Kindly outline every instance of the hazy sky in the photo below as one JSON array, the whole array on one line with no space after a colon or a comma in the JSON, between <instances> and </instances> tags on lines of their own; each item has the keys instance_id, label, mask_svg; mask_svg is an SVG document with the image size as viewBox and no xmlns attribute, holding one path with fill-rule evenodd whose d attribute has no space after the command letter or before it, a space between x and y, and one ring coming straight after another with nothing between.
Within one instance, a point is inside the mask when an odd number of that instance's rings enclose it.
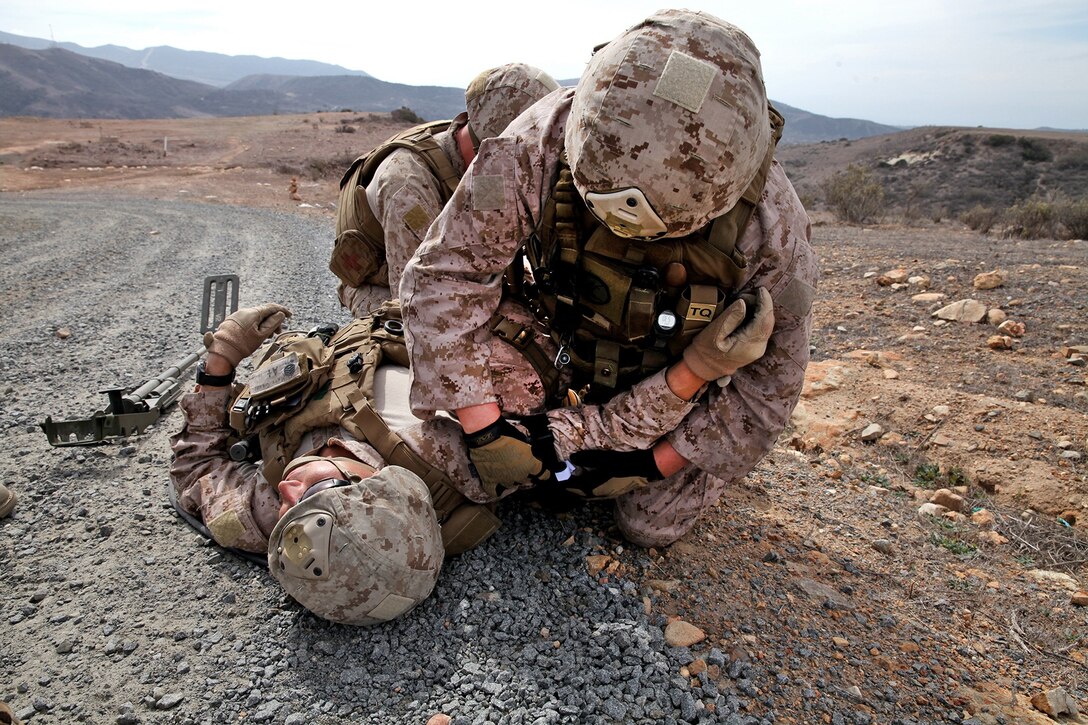
<instances>
[{"instance_id":1,"label":"hazy sky","mask_svg":"<svg viewBox=\"0 0 1088 725\"><path fill-rule=\"evenodd\" d=\"M856 0L748 2L707 1L700 5L679 4L713 13L745 29L761 50L766 83L771 98L823 115L866 119L896 125L943 124L973 126L1088 128L1088 0ZM136 49L164 45L191 50L317 60L367 72L383 80L418 85L465 86L480 69L519 60L541 67L559 79L578 77L593 47L666 5L658 0L550 0L542 3L495 0L327 3L189 0L157 6L144 0L4 0L0 5L0 31L91 46L113 44Z\"/></svg>"}]
</instances>

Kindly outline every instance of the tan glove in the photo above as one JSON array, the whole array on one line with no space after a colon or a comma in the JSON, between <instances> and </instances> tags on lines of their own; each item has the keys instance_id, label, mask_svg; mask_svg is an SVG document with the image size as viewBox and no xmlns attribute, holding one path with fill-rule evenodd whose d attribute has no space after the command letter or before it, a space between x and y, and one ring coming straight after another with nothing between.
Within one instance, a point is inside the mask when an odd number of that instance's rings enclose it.
<instances>
[{"instance_id":1,"label":"tan glove","mask_svg":"<svg viewBox=\"0 0 1088 725\"><path fill-rule=\"evenodd\" d=\"M541 448L545 441L534 442L501 416L496 422L476 433L464 435L469 457L485 490L497 499L507 488L528 481L539 483L550 480L553 476L542 457L549 454ZM550 457L556 457L553 448ZM553 445L549 439L545 445Z\"/></svg>"},{"instance_id":2,"label":"tan glove","mask_svg":"<svg viewBox=\"0 0 1088 725\"><path fill-rule=\"evenodd\" d=\"M290 310L283 306L271 302L259 306L240 309L228 316L220 323L215 332L207 332L204 336L204 344L208 351L220 355L231 362L234 367L258 349L265 340L278 331L285 320L291 316Z\"/></svg>"},{"instance_id":3,"label":"tan glove","mask_svg":"<svg viewBox=\"0 0 1088 725\"><path fill-rule=\"evenodd\" d=\"M709 381L733 374L738 369L762 357L774 327L773 301L769 292L762 287L757 290L753 313L746 322L748 307L745 299L738 299L728 307L705 328L698 333L683 353L683 359L694 374L703 379Z\"/></svg>"}]
</instances>

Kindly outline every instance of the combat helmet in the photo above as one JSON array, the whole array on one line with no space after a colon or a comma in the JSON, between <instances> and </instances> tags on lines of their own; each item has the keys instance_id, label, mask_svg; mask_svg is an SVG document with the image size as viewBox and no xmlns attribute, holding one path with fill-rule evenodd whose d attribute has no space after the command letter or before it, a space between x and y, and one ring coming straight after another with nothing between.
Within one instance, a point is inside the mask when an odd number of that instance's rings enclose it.
<instances>
[{"instance_id":1,"label":"combat helmet","mask_svg":"<svg viewBox=\"0 0 1088 725\"><path fill-rule=\"evenodd\" d=\"M444 557L441 533L426 485L416 474L397 466L387 466L366 479L346 472L336 458L322 458L338 467L344 478L318 482L279 521L271 534L267 552L270 571L291 597L318 616L341 624L370 625L388 621L403 615L430 595L437 581ZM308 456L293 460L286 472L316 457Z\"/></svg>"},{"instance_id":2,"label":"combat helmet","mask_svg":"<svg viewBox=\"0 0 1088 725\"><path fill-rule=\"evenodd\" d=\"M543 70L523 63L511 63L483 71L473 79L466 90L465 98L469 121L468 125L474 146L478 147L481 140L499 135L518 116L537 101L558 88L559 84Z\"/></svg>"},{"instance_id":3,"label":"combat helmet","mask_svg":"<svg viewBox=\"0 0 1088 725\"><path fill-rule=\"evenodd\" d=\"M662 10L627 31L594 53L576 88L565 134L565 148L576 188L596 217L619 236L643 239L686 236L733 207L757 173L772 142L766 95L757 48L748 36L738 28L707 13L682 10Z\"/></svg>"}]
</instances>

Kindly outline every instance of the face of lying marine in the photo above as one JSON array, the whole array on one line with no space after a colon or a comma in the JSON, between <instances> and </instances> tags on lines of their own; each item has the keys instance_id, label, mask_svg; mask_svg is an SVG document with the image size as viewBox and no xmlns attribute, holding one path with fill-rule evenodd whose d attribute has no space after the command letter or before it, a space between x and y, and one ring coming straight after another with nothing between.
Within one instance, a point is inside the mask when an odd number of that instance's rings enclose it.
<instances>
[{"instance_id":1,"label":"face of lying marine","mask_svg":"<svg viewBox=\"0 0 1088 725\"><path fill-rule=\"evenodd\" d=\"M374 474L374 469L366 464L346 456L347 452L327 445L319 454L322 458L316 458L295 466L289 466L285 472L284 477L277 485L281 503L278 517L283 518L287 511L308 496L337 485L349 485L352 479L361 480Z\"/></svg>"}]
</instances>

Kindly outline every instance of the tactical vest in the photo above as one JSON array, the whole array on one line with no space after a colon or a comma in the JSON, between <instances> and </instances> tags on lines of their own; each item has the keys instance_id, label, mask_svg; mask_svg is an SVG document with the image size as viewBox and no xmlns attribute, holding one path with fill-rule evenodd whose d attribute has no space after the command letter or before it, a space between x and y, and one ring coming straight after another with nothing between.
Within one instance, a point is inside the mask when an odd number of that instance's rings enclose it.
<instances>
[{"instance_id":1,"label":"tactical vest","mask_svg":"<svg viewBox=\"0 0 1088 725\"><path fill-rule=\"evenodd\" d=\"M394 136L354 161L341 179L337 213L336 237L329 269L347 285L355 287L365 284L388 286L388 278L383 227L368 203L366 189L379 165L395 150L403 148L418 154L441 185L443 205L450 198L461 179L445 153L434 139L435 135L450 128L452 121L435 121L410 128Z\"/></svg>"},{"instance_id":2,"label":"tactical vest","mask_svg":"<svg viewBox=\"0 0 1088 725\"><path fill-rule=\"evenodd\" d=\"M735 299L747 273L747 260L736 246L760 200L784 123L782 116L769 105L773 137L760 167L735 206L698 232L681 238L645 242L618 237L592 215L576 190L563 154L555 187L543 211L541 225L524 249L533 280L524 279L520 258L507 270L506 289L523 298L544 321L560 350L555 367L571 366L574 374L573 388L582 390L588 401L602 401L676 360L694 336Z\"/></svg>"},{"instance_id":3,"label":"tactical vest","mask_svg":"<svg viewBox=\"0 0 1088 725\"><path fill-rule=\"evenodd\" d=\"M230 425L244 440L259 436L263 475L272 486L282 480L283 471L306 433L323 426L340 425L358 440L367 443L377 450L387 464L401 466L418 475L427 485L441 529L446 552L453 555L479 544L498 528L499 522L490 507L474 503L458 492L444 472L418 457L375 411L374 378L377 368L386 363L409 365L398 307L391 306L374 315L358 319L329 336L299 332L285 333L276 339L240 392L233 398L230 410Z\"/></svg>"}]
</instances>

